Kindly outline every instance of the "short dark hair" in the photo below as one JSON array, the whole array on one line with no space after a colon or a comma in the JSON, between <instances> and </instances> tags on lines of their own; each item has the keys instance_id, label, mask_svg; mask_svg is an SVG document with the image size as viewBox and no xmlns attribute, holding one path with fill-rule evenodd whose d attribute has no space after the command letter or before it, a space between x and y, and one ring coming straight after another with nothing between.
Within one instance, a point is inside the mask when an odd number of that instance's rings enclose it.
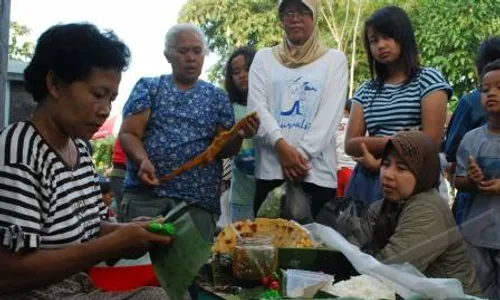
<instances>
[{"instance_id":1,"label":"short dark hair","mask_svg":"<svg viewBox=\"0 0 500 300\"><path fill-rule=\"evenodd\" d=\"M477 52L476 57L475 64L476 62L476 68L479 76L482 77L483 71L486 65L490 64L490 63L500 59L500 36L496 36L489 38L482 42Z\"/></svg>"},{"instance_id":2,"label":"short dark hair","mask_svg":"<svg viewBox=\"0 0 500 300\"><path fill-rule=\"evenodd\" d=\"M483 69L483 71L481 75L481 79L489 72L496 71L500 70L500 59L498 59L486 65Z\"/></svg>"},{"instance_id":3,"label":"short dark hair","mask_svg":"<svg viewBox=\"0 0 500 300\"><path fill-rule=\"evenodd\" d=\"M24 71L25 88L33 97L36 102L42 102L47 96L48 92L46 84L46 76L51 70L58 79L67 84L87 78L94 67L104 69L113 69L119 72L123 71L128 67L130 59L130 49L111 31L102 32L95 26L88 23L72 23L52 26L39 37L32 60Z\"/></svg>"},{"instance_id":4,"label":"short dark hair","mask_svg":"<svg viewBox=\"0 0 500 300\"><path fill-rule=\"evenodd\" d=\"M102 194L111 192L112 191L111 186L110 180L107 178L101 175L99 175L99 184L101 191Z\"/></svg>"},{"instance_id":5,"label":"short dark hair","mask_svg":"<svg viewBox=\"0 0 500 300\"><path fill-rule=\"evenodd\" d=\"M247 94L242 93L237 90L232 77L232 67L231 63L233 59L240 55L244 55L246 62L246 67L249 69L253 61L256 52L253 48L249 47L242 47L234 51L229 58L226 64L225 73L225 88L228 94L231 103L237 103L243 105L247 105Z\"/></svg>"},{"instance_id":6,"label":"short dark hair","mask_svg":"<svg viewBox=\"0 0 500 300\"><path fill-rule=\"evenodd\" d=\"M418 49L413 28L410 19L404 10L396 6L387 6L378 10L374 13L365 21L364 28L364 46L367 53L368 63L372 79L376 84L379 89L382 86L389 75L389 72L386 66L376 61L371 52L370 47L370 42L368 36L368 30L371 28L378 33L382 34L393 39L399 44L401 49L400 60L405 68L407 78L406 83L412 81L420 70L418 53Z\"/></svg>"}]
</instances>

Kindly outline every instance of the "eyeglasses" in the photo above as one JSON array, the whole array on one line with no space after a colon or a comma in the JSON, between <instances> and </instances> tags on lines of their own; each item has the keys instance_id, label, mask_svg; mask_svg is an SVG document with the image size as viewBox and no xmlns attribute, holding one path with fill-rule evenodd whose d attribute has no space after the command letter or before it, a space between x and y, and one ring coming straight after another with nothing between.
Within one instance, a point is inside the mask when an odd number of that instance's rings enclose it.
<instances>
[{"instance_id":1,"label":"eyeglasses","mask_svg":"<svg viewBox=\"0 0 500 300\"><path fill-rule=\"evenodd\" d=\"M312 12L309 10L303 10L301 11L289 11L281 13L280 16L282 20L291 20L296 17L303 19L305 16L311 16L312 18Z\"/></svg>"}]
</instances>

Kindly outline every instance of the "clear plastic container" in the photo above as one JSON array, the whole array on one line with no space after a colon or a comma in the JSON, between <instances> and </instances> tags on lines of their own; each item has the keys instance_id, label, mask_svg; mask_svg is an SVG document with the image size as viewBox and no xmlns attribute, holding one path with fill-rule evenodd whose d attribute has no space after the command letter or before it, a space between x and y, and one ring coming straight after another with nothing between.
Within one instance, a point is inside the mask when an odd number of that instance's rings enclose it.
<instances>
[{"instance_id":1,"label":"clear plastic container","mask_svg":"<svg viewBox=\"0 0 500 300\"><path fill-rule=\"evenodd\" d=\"M233 275L237 280L260 281L265 276L270 275L277 269L277 251L272 242L272 238L264 236L257 236L253 237L248 237L239 239L233 253Z\"/></svg>"}]
</instances>

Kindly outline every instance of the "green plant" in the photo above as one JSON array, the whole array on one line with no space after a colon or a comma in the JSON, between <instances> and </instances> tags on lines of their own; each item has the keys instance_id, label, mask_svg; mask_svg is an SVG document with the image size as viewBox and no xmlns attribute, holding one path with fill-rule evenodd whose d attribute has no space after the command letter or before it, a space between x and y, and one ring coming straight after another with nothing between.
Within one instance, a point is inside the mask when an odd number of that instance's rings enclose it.
<instances>
[{"instance_id":1,"label":"green plant","mask_svg":"<svg viewBox=\"0 0 500 300\"><path fill-rule=\"evenodd\" d=\"M93 153L93 157L92 157L94 165L97 171L101 174L106 170L111 167L112 163L111 159L112 155L113 147L115 138L111 136L107 138L95 140L91 140L92 147Z\"/></svg>"}]
</instances>

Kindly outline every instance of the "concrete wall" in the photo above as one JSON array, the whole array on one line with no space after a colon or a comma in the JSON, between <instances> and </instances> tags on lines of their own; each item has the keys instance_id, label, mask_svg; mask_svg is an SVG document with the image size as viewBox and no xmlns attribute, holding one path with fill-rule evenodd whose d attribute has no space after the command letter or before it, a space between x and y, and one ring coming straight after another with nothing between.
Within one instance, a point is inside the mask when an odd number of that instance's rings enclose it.
<instances>
[{"instance_id":1,"label":"concrete wall","mask_svg":"<svg viewBox=\"0 0 500 300\"><path fill-rule=\"evenodd\" d=\"M8 53L10 14L10 0L0 0L0 129L4 126L6 122L6 107L5 103L6 99L7 79L7 69Z\"/></svg>"},{"instance_id":2,"label":"concrete wall","mask_svg":"<svg viewBox=\"0 0 500 300\"><path fill-rule=\"evenodd\" d=\"M36 104L30 94L25 91L24 86L24 82L20 81L10 81L9 86L10 101L9 112L9 116L8 123L12 123L24 120L30 118L36 108Z\"/></svg>"}]
</instances>

